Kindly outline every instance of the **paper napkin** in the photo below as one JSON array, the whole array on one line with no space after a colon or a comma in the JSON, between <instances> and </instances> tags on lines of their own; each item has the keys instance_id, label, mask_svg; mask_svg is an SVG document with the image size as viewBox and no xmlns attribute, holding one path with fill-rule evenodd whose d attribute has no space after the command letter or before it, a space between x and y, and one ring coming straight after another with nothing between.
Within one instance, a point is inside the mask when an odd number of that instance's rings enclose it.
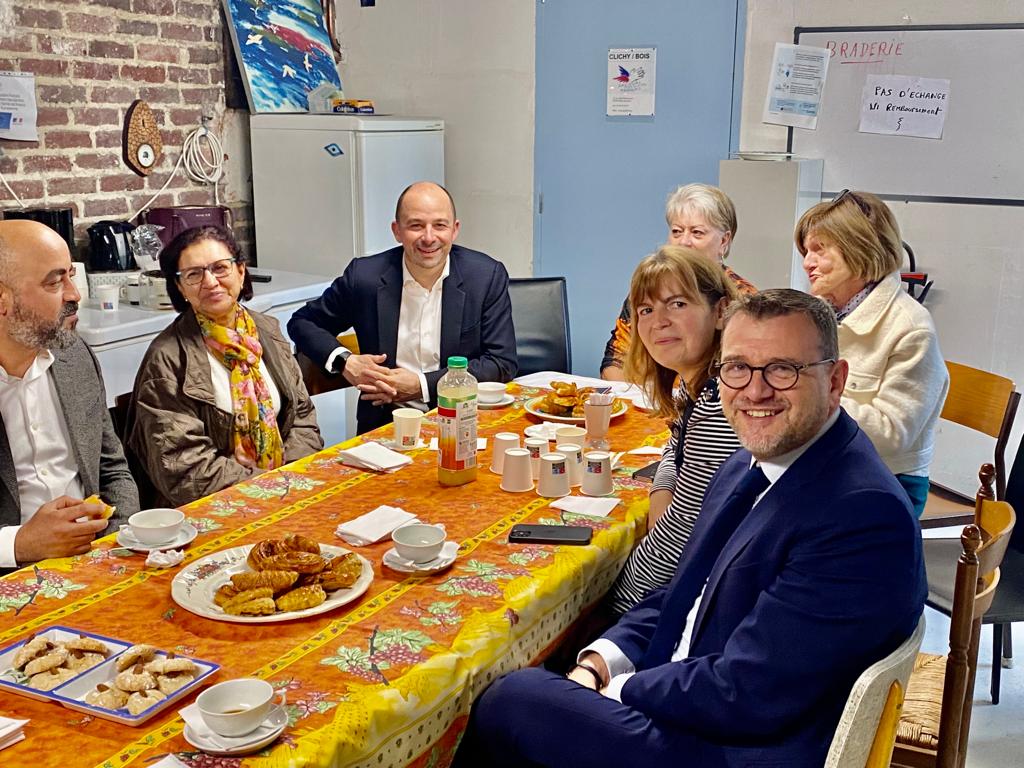
<instances>
[{"instance_id":1,"label":"paper napkin","mask_svg":"<svg viewBox=\"0 0 1024 768\"><path fill-rule=\"evenodd\" d=\"M338 452L338 460L342 463L355 467L375 471L392 472L413 461L411 457L389 449L375 442L368 442Z\"/></svg>"},{"instance_id":2,"label":"paper napkin","mask_svg":"<svg viewBox=\"0 0 1024 768\"><path fill-rule=\"evenodd\" d=\"M549 503L550 507L577 514L581 514L598 517L606 517L619 503L619 499L612 497L603 497L591 498L575 496L568 496Z\"/></svg>"},{"instance_id":3,"label":"paper napkin","mask_svg":"<svg viewBox=\"0 0 1024 768\"><path fill-rule=\"evenodd\" d=\"M0 716L0 749L7 747L19 742L25 738L23 728L30 720L18 720Z\"/></svg>"},{"instance_id":4,"label":"paper napkin","mask_svg":"<svg viewBox=\"0 0 1024 768\"><path fill-rule=\"evenodd\" d=\"M354 546L364 546L378 542L390 534L395 528L417 520L416 516L397 507L382 505L375 509L337 527L335 534Z\"/></svg>"},{"instance_id":5,"label":"paper napkin","mask_svg":"<svg viewBox=\"0 0 1024 768\"><path fill-rule=\"evenodd\" d=\"M147 566L159 568L169 568L180 564L184 558L184 554L183 550L173 550L161 551L153 550L148 555L145 562Z\"/></svg>"}]
</instances>

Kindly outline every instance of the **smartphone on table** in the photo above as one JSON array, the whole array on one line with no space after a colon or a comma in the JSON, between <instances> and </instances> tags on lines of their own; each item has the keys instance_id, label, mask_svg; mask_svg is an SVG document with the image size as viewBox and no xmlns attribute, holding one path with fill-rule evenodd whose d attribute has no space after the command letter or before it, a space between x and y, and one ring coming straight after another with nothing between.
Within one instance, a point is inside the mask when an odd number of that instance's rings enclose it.
<instances>
[{"instance_id":1,"label":"smartphone on table","mask_svg":"<svg viewBox=\"0 0 1024 768\"><path fill-rule=\"evenodd\" d=\"M508 539L509 543L518 544L586 545L590 543L593 531L589 526L575 526L528 524L516 524L511 529Z\"/></svg>"}]
</instances>

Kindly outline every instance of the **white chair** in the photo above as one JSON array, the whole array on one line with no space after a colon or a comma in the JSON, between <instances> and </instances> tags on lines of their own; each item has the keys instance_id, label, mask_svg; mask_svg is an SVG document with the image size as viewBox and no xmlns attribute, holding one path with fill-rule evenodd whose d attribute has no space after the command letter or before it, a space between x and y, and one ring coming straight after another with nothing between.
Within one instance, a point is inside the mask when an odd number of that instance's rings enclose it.
<instances>
[{"instance_id":1,"label":"white chair","mask_svg":"<svg viewBox=\"0 0 1024 768\"><path fill-rule=\"evenodd\" d=\"M825 768L887 768L890 763L895 741L896 730L907 686L925 631L925 619L922 614L915 632L887 657L873 664L859 676L850 693L826 759Z\"/></svg>"}]
</instances>

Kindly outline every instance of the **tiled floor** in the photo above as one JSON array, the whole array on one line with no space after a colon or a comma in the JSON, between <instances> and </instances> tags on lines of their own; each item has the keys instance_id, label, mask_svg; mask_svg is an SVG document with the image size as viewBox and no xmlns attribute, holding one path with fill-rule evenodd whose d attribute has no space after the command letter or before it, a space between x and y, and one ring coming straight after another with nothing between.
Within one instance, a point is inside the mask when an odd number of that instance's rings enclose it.
<instances>
[{"instance_id":1,"label":"tiled floor","mask_svg":"<svg viewBox=\"0 0 1024 768\"><path fill-rule=\"evenodd\" d=\"M1015 668L1002 670L1000 704L992 706L989 694L991 667L991 626L983 627L980 645L973 711L966 768L1008 768L1024 765L1024 623L1017 623L1013 627L1015 658ZM946 616L926 608L927 628L922 650L933 653L946 653L948 649L949 620Z\"/></svg>"}]
</instances>

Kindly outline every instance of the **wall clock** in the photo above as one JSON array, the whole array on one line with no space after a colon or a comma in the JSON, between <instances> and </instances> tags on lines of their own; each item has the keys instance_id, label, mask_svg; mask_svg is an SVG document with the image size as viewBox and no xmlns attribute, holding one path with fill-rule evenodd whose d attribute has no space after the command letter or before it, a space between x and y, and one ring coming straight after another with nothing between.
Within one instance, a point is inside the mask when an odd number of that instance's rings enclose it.
<instances>
[{"instance_id":1,"label":"wall clock","mask_svg":"<svg viewBox=\"0 0 1024 768\"><path fill-rule=\"evenodd\" d=\"M163 145L156 119L149 105L144 100L135 100L125 114L122 145L124 162L139 176L148 176L160 161L163 150Z\"/></svg>"}]
</instances>

